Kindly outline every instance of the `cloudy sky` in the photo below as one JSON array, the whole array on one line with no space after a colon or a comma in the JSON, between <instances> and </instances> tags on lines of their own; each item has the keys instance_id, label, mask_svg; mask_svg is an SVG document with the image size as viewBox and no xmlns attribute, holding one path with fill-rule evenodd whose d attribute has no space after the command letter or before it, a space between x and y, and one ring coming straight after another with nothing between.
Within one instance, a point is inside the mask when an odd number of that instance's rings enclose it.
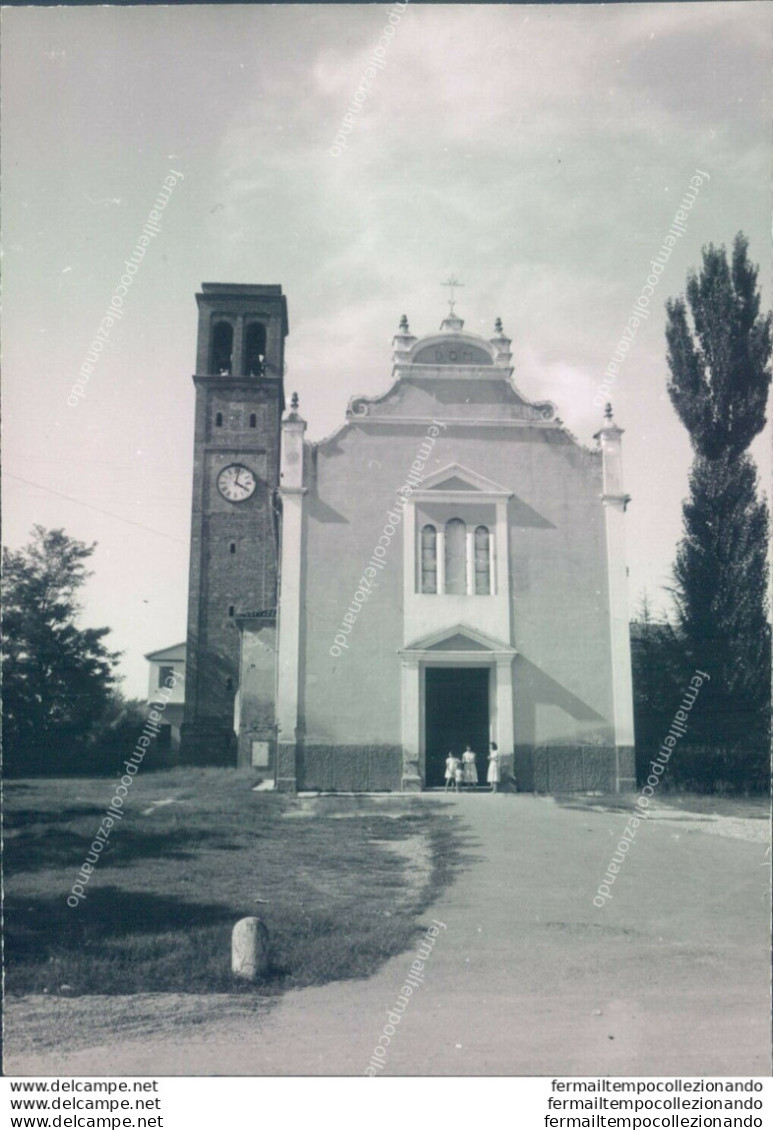
<instances>
[{"instance_id":1,"label":"cloudy sky","mask_svg":"<svg viewBox=\"0 0 773 1130\"><path fill-rule=\"evenodd\" d=\"M338 426L350 395L382 393L390 384L390 339L403 312L417 335L436 330L446 307L441 282L453 271L464 283L457 308L470 330L490 335L497 315L513 340L516 385L530 398L551 398L580 441L588 443L600 420L593 395L695 169L709 173L659 284L651 320L641 327L611 396L625 434L631 603L647 588L661 607L680 526L691 450L665 394L663 302L680 291L705 242L730 243L738 228L747 232L769 304L770 4L714 3L556 6L407 6L342 155L331 156L334 138L388 17L389 5L230 6L12 9L3 10L4 430L5 543L23 545L34 521L97 543L84 621L113 627L128 693L144 693L144 653L185 636L197 291L202 281L282 283L290 306L287 391L298 390L312 439ZM70 409L67 395L168 170L183 173L81 404ZM754 445L766 484L769 480L768 442Z\"/></svg>"}]
</instances>

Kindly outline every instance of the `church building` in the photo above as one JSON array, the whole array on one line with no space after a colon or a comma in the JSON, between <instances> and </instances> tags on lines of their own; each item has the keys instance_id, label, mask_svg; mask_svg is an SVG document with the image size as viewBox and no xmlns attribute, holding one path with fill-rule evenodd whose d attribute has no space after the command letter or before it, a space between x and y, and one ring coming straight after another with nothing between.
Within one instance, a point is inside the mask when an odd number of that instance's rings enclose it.
<instances>
[{"instance_id":1,"label":"church building","mask_svg":"<svg viewBox=\"0 0 773 1130\"><path fill-rule=\"evenodd\" d=\"M186 689L180 754L185 763L253 766L259 776L279 790L418 790L441 786L446 755L473 748L482 782L492 740L519 789L543 791L618 791L634 787L633 715L624 530L628 499L622 482L621 430L608 407L592 449L582 445L564 427L552 403L528 401L513 384L511 342L497 318L490 340L466 331L453 303L438 332L416 338L403 316L393 340L391 384L385 371L383 395L351 398L343 425L325 440L309 443L296 396L285 405L284 346L288 331L287 304L279 285L206 284L198 295L199 319Z\"/></svg>"}]
</instances>

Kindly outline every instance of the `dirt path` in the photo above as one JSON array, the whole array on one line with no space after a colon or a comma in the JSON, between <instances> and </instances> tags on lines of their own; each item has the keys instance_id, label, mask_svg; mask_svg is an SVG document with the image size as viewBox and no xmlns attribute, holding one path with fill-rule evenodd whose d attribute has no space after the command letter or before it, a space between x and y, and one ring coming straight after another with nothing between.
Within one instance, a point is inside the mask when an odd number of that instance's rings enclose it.
<instances>
[{"instance_id":1,"label":"dirt path","mask_svg":"<svg viewBox=\"0 0 773 1130\"><path fill-rule=\"evenodd\" d=\"M449 818L461 819L473 835L470 865L421 921L423 928L442 922L422 976L391 1036L379 1074L766 1074L770 1068L768 961L769 892L764 841L713 833L700 818L655 820L643 828L616 880L613 900L597 910L592 898L626 822L619 812L582 811L544 798L475 795L444 801ZM153 1004L155 1018L140 1019L149 998L132 998L140 1023L109 1036L99 1026L89 1047L16 1052L12 1033L24 1010L44 1008L87 1022L88 1000L10 1004L6 1069L8 1074L353 1074L363 1074L417 954L409 952L391 960L374 977L288 993L269 1008L259 1001L229 1009L228 998L198 998L189 1014L170 998L167 1025L161 999Z\"/></svg>"}]
</instances>

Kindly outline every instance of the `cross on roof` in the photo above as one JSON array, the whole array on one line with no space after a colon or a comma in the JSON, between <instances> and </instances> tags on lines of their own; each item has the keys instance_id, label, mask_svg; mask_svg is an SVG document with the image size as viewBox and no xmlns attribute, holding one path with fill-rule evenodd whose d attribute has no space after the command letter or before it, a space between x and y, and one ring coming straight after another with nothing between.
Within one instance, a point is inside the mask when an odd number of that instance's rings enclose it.
<instances>
[{"instance_id":1,"label":"cross on roof","mask_svg":"<svg viewBox=\"0 0 773 1130\"><path fill-rule=\"evenodd\" d=\"M465 286L456 279L454 275L451 275L448 280L441 284L442 286L450 288L450 292L449 305L451 314L453 314L455 302L454 293L454 288Z\"/></svg>"}]
</instances>

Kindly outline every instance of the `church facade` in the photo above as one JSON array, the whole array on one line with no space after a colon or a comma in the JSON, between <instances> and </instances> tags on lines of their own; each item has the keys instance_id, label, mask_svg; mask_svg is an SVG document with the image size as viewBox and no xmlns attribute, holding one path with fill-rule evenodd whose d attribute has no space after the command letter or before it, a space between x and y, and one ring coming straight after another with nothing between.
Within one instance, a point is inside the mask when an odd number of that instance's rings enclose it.
<instances>
[{"instance_id":1,"label":"church facade","mask_svg":"<svg viewBox=\"0 0 773 1130\"><path fill-rule=\"evenodd\" d=\"M393 342L391 386L379 397L353 397L341 428L323 441L309 444L296 398L287 410L283 386L287 307L280 287L204 284L198 299L200 316L186 694L181 757L189 762L249 765L280 790L417 790L441 785L447 752L476 751L481 781L491 740L523 790L619 790L634 787L633 718L624 532L627 497L622 484L621 435L608 410L592 449L580 445L562 424L552 403L528 401L513 384L510 343L498 319L490 340L468 332L452 310L437 332L417 339L403 317Z\"/></svg>"}]
</instances>

